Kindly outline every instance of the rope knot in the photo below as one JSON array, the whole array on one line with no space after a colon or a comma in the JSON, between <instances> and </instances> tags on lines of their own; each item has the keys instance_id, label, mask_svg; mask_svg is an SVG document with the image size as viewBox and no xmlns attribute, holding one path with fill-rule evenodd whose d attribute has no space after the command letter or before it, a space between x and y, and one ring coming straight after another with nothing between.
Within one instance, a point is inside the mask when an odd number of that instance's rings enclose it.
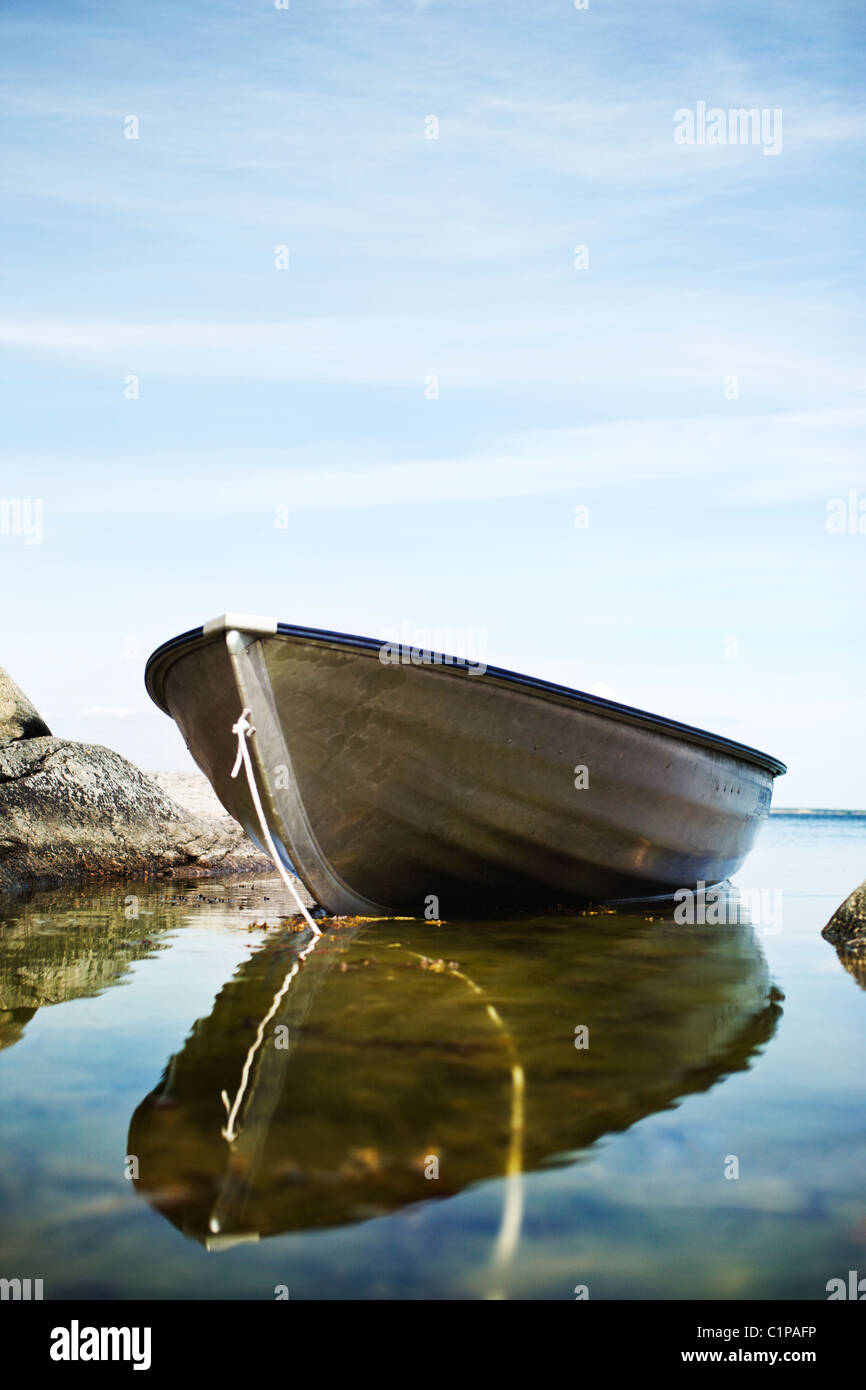
<instances>
[{"instance_id":1,"label":"rope knot","mask_svg":"<svg viewBox=\"0 0 866 1390\"><path fill-rule=\"evenodd\" d=\"M230 775L233 779L237 777L244 757L245 743L246 737L256 731L247 717L250 713L249 708L245 708L237 721L232 727L232 731L238 738L238 749L235 763Z\"/></svg>"},{"instance_id":2,"label":"rope knot","mask_svg":"<svg viewBox=\"0 0 866 1390\"><path fill-rule=\"evenodd\" d=\"M233 779L237 777L242 764L246 772L250 794L259 822L265 846L284 884L291 892L307 924L316 939L320 936L321 932L300 897L294 884L284 868L277 851L267 823L256 782L247 739L256 730L247 717L251 712L248 707L243 709L239 718L232 726L232 732L237 735L238 747L235 763L230 775Z\"/></svg>"}]
</instances>

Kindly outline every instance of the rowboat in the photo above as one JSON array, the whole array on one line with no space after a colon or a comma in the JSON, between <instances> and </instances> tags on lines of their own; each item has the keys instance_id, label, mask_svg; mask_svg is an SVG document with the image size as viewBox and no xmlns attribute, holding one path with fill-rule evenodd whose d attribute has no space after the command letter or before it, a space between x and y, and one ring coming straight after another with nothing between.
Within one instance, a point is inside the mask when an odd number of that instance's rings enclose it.
<instances>
[{"instance_id":1,"label":"rowboat","mask_svg":"<svg viewBox=\"0 0 866 1390\"><path fill-rule=\"evenodd\" d=\"M144 681L154 702L177 722L191 753L226 809L244 826L252 840L300 878L315 901L331 914L428 917L566 909L584 904L671 896L681 889L723 882L742 865L770 808L773 779L787 770L779 760L735 741L606 699L478 662L355 636L230 612L165 643L149 657ZM236 775L244 753L248 776Z\"/></svg>"}]
</instances>

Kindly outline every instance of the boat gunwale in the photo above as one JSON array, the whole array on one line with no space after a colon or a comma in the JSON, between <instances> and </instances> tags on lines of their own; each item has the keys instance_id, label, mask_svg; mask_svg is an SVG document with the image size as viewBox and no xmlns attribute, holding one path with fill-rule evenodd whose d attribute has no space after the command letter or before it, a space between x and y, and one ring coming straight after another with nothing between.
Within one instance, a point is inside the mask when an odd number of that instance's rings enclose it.
<instances>
[{"instance_id":1,"label":"boat gunwale","mask_svg":"<svg viewBox=\"0 0 866 1390\"><path fill-rule=\"evenodd\" d=\"M681 739L754 765L776 777L787 773L787 765L772 756L752 747L685 723L553 682L490 665L478 670L478 663L436 652L426 652L430 659L416 664L435 670L469 674L481 682L490 680L546 697L564 700L626 723ZM225 636L223 631L205 633L202 625L170 639L155 649L147 660L144 677L147 692L158 707L171 717L164 695L165 660L174 650L203 642L208 643ZM400 647L399 643L278 622L273 635L377 654L387 647Z\"/></svg>"}]
</instances>

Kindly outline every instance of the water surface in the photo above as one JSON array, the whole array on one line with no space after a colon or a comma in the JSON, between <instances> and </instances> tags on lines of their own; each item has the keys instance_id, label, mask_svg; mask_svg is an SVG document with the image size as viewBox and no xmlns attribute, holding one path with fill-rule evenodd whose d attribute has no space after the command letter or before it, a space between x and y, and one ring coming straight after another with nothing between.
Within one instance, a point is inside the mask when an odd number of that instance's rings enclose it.
<instances>
[{"instance_id":1,"label":"water surface","mask_svg":"<svg viewBox=\"0 0 866 1390\"><path fill-rule=\"evenodd\" d=\"M824 1298L827 1280L866 1265L865 992L819 933L835 906L866 873L866 818L772 817L739 882L773 904L772 921L684 926L659 909L516 922L339 924L313 944L275 881L174 881L42 894L6 905L0 933L0 1275L43 1278L46 1297L273 1298L278 1287L296 1298L572 1297L579 1285L593 1298Z\"/></svg>"}]
</instances>

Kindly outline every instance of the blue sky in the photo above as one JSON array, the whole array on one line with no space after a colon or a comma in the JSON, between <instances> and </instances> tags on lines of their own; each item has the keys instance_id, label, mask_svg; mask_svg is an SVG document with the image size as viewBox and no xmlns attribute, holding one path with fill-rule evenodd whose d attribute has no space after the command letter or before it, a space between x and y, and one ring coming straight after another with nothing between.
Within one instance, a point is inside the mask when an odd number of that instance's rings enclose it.
<instances>
[{"instance_id":1,"label":"blue sky","mask_svg":"<svg viewBox=\"0 0 866 1390\"><path fill-rule=\"evenodd\" d=\"M489 660L654 709L765 748L790 764L778 805L866 805L863 743L865 535L828 533L828 502L865 499L864 430L862 9L849 3L594 0L581 12L568 0L297 1L217 3L5 5L2 23L2 238L0 499L42 501L43 540L0 533L5 599L3 662L59 734L109 744L148 767L184 767L182 739L142 691L143 662L157 643L228 608L378 636L403 625L483 633ZM781 110L783 146L675 144L675 112L698 106Z\"/></svg>"}]
</instances>

